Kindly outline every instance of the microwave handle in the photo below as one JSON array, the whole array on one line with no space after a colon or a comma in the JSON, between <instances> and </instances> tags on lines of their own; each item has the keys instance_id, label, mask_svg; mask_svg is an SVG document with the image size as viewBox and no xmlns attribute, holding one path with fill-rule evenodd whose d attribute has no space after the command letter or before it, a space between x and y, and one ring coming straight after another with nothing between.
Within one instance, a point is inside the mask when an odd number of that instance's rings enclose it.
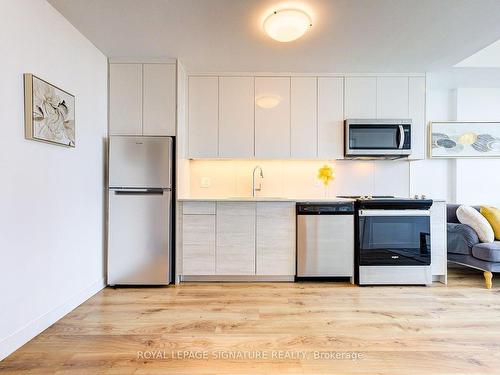
<instances>
[{"instance_id":1,"label":"microwave handle","mask_svg":"<svg viewBox=\"0 0 500 375\"><path fill-rule=\"evenodd\" d=\"M403 125L398 125L399 131L398 130L399 136L399 142L398 149L403 149L404 144L405 140L405 134L404 130Z\"/></svg>"}]
</instances>

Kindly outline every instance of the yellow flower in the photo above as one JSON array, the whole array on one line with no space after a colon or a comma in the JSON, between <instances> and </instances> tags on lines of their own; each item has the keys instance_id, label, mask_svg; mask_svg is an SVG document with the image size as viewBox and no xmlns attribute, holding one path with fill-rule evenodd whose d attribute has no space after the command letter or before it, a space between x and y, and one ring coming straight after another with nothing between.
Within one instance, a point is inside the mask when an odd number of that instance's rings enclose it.
<instances>
[{"instance_id":1,"label":"yellow flower","mask_svg":"<svg viewBox=\"0 0 500 375\"><path fill-rule=\"evenodd\" d=\"M327 165L322 166L318 171L318 178L322 181L325 186L328 186L329 182L335 179L335 173L332 167Z\"/></svg>"}]
</instances>

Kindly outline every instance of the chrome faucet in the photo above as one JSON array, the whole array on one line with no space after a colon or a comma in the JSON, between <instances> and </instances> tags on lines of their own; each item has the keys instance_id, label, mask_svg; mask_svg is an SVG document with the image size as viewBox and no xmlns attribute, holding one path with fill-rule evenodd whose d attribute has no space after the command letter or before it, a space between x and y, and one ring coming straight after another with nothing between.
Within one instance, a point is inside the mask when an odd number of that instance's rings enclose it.
<instances>
[{"instance_id":1,"label":"chrome faucet","mask_svg":"<svg viewBox=\"0 0 500 375\"><path fill-rule=\"evenodd\" d=\"M263 172L262 168L258 165L253 169L252 178L252 196L255 197L256 197L256 192L262 190L262 183L263 182L259 181L259 186L260 187L256 188L255 180L256 176L256 171L259 170L260 172L260 178L264 178Z\"/></svg>"}]
</instances>

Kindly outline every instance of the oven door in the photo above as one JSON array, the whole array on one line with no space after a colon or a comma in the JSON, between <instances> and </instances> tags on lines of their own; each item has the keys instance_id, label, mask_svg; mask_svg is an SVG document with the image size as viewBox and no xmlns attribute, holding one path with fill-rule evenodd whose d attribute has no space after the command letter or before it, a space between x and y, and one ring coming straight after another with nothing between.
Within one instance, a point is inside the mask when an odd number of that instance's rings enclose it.
<instances>
[{"instance_id":1,"label":"oven door","mask_svg":"<svg viewBox=\"0 0 500 375\"><path fill-rule=\"evenodd\" d=\"M359 265L430 265L431 260L430 245L430 214L428 210L360 210L359 215L357 244Z\"/></svg>"},{"instance_id":2,"label":"oven door","mask_svg":"<svg viewBox=\"0 0 500 375\"><path fill-rule=\"evenodd\" d=\"M403 156L411 153L411 124L400 124L352 123L348 121L346 124L346 156L370 156L399 155Z\"/></svg>"}]
</instances>

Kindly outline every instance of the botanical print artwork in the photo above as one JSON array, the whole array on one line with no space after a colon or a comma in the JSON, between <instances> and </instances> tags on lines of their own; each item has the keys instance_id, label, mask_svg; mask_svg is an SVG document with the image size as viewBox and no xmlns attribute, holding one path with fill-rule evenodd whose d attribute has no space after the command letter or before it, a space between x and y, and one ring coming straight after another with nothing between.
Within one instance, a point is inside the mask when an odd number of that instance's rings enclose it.
<instances>
[{"instance_id":1,"label":"botanical print artwork","mask_svg":"<svg viewBox=\"0 0 500 375\"><path fill-rule=\"evenodd\" d=\"M466 157L500 157L500 123L492 122L435 122L431 124L431 157L455 158Z\"/></svg>"},{"instance_id":2,"label":"botanical print artwork","mask_svg":"<svg viewBox=\"0 0 500 375\"><path fill-rule=\"evenodd\" d=\"M39 140L74 147L75 145L75 101L74 96L30 74L25 74L25 80L31 80L31 82L25 82L26 97L28 100L27 107L31 107L30 113L31 119L27 118L26 130L27 138ZM28 108L26 108L26 115L28 115Z\"/></svg>"}]
</instances>

